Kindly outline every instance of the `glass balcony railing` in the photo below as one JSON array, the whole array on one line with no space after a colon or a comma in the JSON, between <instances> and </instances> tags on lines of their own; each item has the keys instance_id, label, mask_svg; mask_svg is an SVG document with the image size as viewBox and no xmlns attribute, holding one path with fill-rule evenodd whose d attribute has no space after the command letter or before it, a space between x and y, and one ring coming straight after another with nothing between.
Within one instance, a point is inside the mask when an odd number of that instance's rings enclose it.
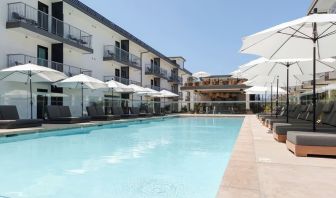
<instances>
[{"instance_id":1,"label":"glass balcony railing","mask_svg":"<svg viewBox=\"0 0 336 198\"><path fill-rule=\"evenodd\" d=\"M151 64L147 64L146 67L145 74L148 75L154 75L158 77L168 79L168 74L167 70L160 68L160 66Z\"/></svg>"},{"instance_id":2,"label":"glass balcony railing","mask_svg":"<svg viewBox=\"0 0 336 198\"><path fill-rule=\"evenodd\" d=\"M38 58L32 56L21 54L10 54L8 55L7 56L7 66L10 67L18 65L26 64L30 63L54 69L60 71L64 73L69 77L80 74L85 74L91 76L92 76L92 71L90 70L85 69L73 66L70 66L65 64L47 60Z\"/></svg>"},{"instance_id":3,"label":"glass balcony railing","mask_svg":"<svg viewBox=\"0 0 336 198\"><path fill-rule=\"evenodd\" d=\"M161 91L161 87L160 86L150 85L152 86L147 86L147 87L157 91Z\"/></svg>"},{"instance_id":4,"label":"glass balcony railing","mask_svg":"<svg viewBox=\"0 0 336 198\"><path fill-rule=\"evenodd\" d=\"M22 22L45 31L63 38L74 43L84 47L91 48L92 35L89 34L81 30L58 19L49 15L26 4L21 2L15 3L8 3L8 18L7 22Z\"/></svg>"},{"instance_id":5,"label":"glass balcony railing","mask_svg":"<svg viewBox=\"0 0 336 198\"><path fill-rule=\"evenodd\" d=\"M141 86L141 83L137 81L132 80L125 78L124 78L117 76L104 76L104 81L106 82L112 80L119 82L126 85L134 84L140 86Z\"/></svg>"},{"instance_id":6,"label":"glass balcony railing","mask_svg":"<svg viewBox=\"0 0 336 198\"><path fill-rule=\"evenodd\" d=\"M126 51L122 49L112 45L107 45L109 46L104 46L104 59L112 59L121 63L123 63L136 68L141 69L140 58L137 56Z\"/></svg>"},{"instance_id":7,"label":"glass balcony railing","mask_svg":"<svg viewBox=\"0 0 336 198\"><path fill-rule=\"evenodd\" d=\"M182 77L176 76L178 75L171 75L168 80L170 82L181 84L183 84L183 82Z\"/></svg>"}]
</instances>

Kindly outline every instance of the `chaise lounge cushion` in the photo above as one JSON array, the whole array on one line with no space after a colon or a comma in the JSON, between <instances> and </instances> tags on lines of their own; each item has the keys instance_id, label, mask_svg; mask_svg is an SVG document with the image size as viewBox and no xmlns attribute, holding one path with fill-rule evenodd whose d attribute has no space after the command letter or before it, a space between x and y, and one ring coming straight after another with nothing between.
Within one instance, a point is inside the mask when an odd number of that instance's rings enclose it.
<instances>
[{"instance_id":1,"label":"chaise lounge cushion","mask_svg":"<svg viewBox=\"0 0 336 198\"><path fill-rule=\"evenodd\" d=\"M86 118L76 117L72 117L70 110L71 109L67 106L57 106L53 105L51 106L47 106L47 112L48 120L50 123L63 124L71 124L85 122L90 121Z\"/></svg>"},{"instance_id":2,"label":"chaise lounge cushion","mask_svg":"<svg viewBox=\"0 0 336 198\"><path fill-rule=\"evenodd\" d=\"M289 131L287 134L287 141L288 141L296 145L309 146L321 146L336 147L336 132L334 133L329 133L311 132L293 131Z\"/></svg>"},{"instance_id":3,"label":"chaise lounge cushion","mask_svg":"<svg viewBox=\"0 0 336 198\"><path fill-rule=\"evenodd\" d=\"M19 116L16 106L10 105L1 105L0 108L0 128L3 129L25 128L30 127L38 127L42 125L42 120L34 119L20 119Z\"/></svg>"}]
</instances>

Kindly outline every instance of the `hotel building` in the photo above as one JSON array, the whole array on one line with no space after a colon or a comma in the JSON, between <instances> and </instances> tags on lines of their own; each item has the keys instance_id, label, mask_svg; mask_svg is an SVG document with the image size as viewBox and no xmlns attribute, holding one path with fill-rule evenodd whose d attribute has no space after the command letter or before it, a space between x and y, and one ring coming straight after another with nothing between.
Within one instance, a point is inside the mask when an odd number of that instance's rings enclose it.
<instances>
[{"instance_id":1,"label":"hotel building","mask_svg":"<svg viewBox=\"0 0 336 198\"><path fill-rule=\"evenodd\" d=\"M19 2L11 0L1 0L0 5L0 38L1 42L0 53L0 69L27 63L32 63L49 67L64 72L68 77L83 73L104 81L115 80L125 84L135 84L157 90L165 89L180 95L178 101L185 101L188 95L181 90L181 85L191 74L185 67L185 59L181 57L168 57L101 15L78 0L23 0ZM43 118L43 108L47 105L69 105L75 116L80 114L80 90L58 88L46 83L33 83L34 97L34 117ZM27 84L15 82L0 81L1 97L0 104L12 104L17 106L21 117L28 117L27 99L18 97L17 93L27 90ZM111 97L111 93L100 91L85 90L85 97L86 105L97 100L101 96ZM131 95L114 93L113 98L129 99ZM176 106L174 111L178 111L182 107ZM135 101L141 98L134 95Z\"/></svg>"}]
</instances>

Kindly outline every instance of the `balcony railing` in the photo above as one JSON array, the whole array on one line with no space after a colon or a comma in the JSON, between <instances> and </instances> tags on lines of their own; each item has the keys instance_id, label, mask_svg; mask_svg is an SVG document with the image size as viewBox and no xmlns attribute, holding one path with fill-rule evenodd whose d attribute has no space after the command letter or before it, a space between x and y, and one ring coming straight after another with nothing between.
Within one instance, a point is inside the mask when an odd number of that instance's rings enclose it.
<instances>
[{"instance_id":1,"label":"balcony railing","mask_svg":"<svg viewBox=\"0 0 336 198\"><path fill-rule=\"evenodd\" d=\"M179 100L183 100L183 93L182 92L178 92L179 97L178 98Z\"/></svg>"},{"instance_id":2,"label":"balcony railing","mask_svg":"<svg viewBox=\"0 0 336 198\"><path fill-rule=\"evenodd\" d=\"M141 83L140 82L128 79L117 76L104 76L104 81L106 82L112 80L119 82L126 85L134 84L140 86L141 86Z\"/></svg>"},{"instance_id":3,"label":"balcony railing","mask_svg":"<svg viewBox=\"0 0 336 198\"><path fill-rule=\"evenodd\" d=\"M8 3L8 22L22 22L48 32L52 34L56 35L84 47L91 48L91 43L92 35L89 34L81 30L58 19L49 15L26 4L21 2L15 3Z\"/></svg>"},{"instance_id":4,"label":"balcony railing","mask_svg":"<svg viewBox=\"0 0 336 198\"><path fill-rule=\"evenodd\" d=\"M167 70L160 68L160 66L152 64L147 64L146 67L145 74L148 75L154 75L158 77L168 79L168 74Z\"/></svg>"},{"instance_id":5,"label":"balcony railing","mask_svg":"<svg viewBox=\"0 0 336 198\"><path fill-rule=\"evenodd\" d=\"M10 54L8 55L7 56L7 66L10 67L18 65L26 64L30 63L54 69L60 71L64 73L69 77L80 74L85 74L91 76L92 76L92 71L90 70L85 69L73 66L70 66L65 64L47 60L38 58L32 56L21 54Z\"/></svg>"},{"instance_id":6,"label":"balcony railing","mask_svg":"<svg viewBox=\"0 0 336 198\"><path fill-rule=\"evenodd\" d=\"M161 91L161 87L160 86L156 86L152 85L151 86L147 86L147 87L157 91Z\"/></svg>"},{"instance_id":7,"label":"balcony railing","mask_svg":"<svg viewBox=\"0 0 336 198\"><path fill-rule=\"evenodd\" d=\"M130 66L139 69L141 69L140 58L137 56L126 51L122 49L112 45L107 45L109 46L104 46L104 60L108 60L111 59Z\"/></svg>"},{"instance_id":8,"label":"balcony railing","mask_svg":"<svg viewBox=\"0 0 336 198\"><path fill-rule=\"evenodd\" d=\"M179 84L183 84L183 82L182 77L180 77L176 75L171 75L168 80L170 82L176 83Z\"/></svg>"}]
</instances>

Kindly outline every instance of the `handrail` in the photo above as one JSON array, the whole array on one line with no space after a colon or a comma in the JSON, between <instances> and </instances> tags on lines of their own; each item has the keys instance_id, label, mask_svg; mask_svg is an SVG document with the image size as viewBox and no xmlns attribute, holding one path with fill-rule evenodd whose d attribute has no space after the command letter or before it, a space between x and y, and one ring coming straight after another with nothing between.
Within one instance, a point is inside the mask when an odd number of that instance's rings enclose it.
<instances>
[{"instance_id":1,"label":"handrail","mask_svg":"<svg viewBox=\"0 0 336 198\"><path fill-rule=\"evenodd\" d=\"M137 81L132 80L117 76L104 76L104 81L106 82L112 80L119 82L126 85L133 84L141 86L140 85L141 83Z\"/></svg>"},{"instance_id":2,"label":"handrail","mask_svg":"<svg viewBox=\"0 0 336 198\"><path fill-rule=\"evenodd\" d=\"M27 55L23 54L8 54L7 57L7 66L10 67L18 65L26 64L30 63L39 65L54 69L60 71L64 73L68 76L73 76L79 74L85 74L91 76L92 76L92 71L90 70L84 69L79 67L67 65L65 64L47 60Z\"/></svg>"},{"instance_id":3,"label":"handrail","mask_svg":"<svg viewBox=\"0 0 336 198\"><path fill-rule=\"evenodd\" d=\"M146 67L145 74L147 74L156 75L166 79L168 79L168 74L167 70L160 68L160 66L153 64L146 64L145 67Z\"/></svg>"},{"instance_id":4,"label":"handrail","mask_svg":"<svg viewBox=\"0 0 336 198\"><path fill-rule=\"evenodd\" d=\"M78 44L85 47L91 48L91 44L92 36L86 32L80 29L51 16L48 14L37 9L22 2L18 2L14 3L8 3L8 17L7 22L23 22L30 25L34 26L40 29L61 37L70 41Z\"/></svg>"},{"instance_id":5,"label":"handrail","mask_svg":"<svg viewBox=\"0 0 336 198\"><path fill-rule=\"evenodd\" d=\"M120 48L113 45L105 45L104 48L104 58L111 58L122 63L126 63L132 66L136 67L141 68L140 58L137 56Z\"/></svg>"}]
</instances>

